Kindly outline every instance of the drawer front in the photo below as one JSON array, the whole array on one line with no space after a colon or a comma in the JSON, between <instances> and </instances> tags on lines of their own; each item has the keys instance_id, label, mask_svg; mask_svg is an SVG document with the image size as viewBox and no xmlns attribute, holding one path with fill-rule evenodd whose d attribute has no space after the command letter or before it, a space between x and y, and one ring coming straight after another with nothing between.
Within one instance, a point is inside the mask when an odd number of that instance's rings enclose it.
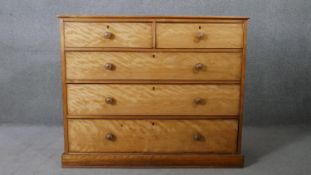
<instances>
[{"instance_id":1,"label":"drawer front","mask_svg":"<svg viewBox=\"0 0 311 175\"><path fill-rule=\"evenodd\" d=\"M145 52L141 53L133 52L66 52L66 71L67 79L74 80L156 80L240 80L241 62L241 53L169 53L165 52L159 53L151 53Z\"/></svg>"},{"instance_id":2,"label":"drawer front","mask_svg":"<svg viewBox=\"0 0 311 175\"><path fill-rule=\"evenodd\" d=\"M189 152L228 153L235 153L237 146L237 140L238 122L235 120L100 120L74 119L68 121L68 127L69 149L70 152L150 152L178 152L182 153Z\"/></svg>"},{"instance_id":3,"label":"drawer front","mask_svg":"<svg viewBox=\"0 0 311 175\"><path fill-rule=\"evenodd\" d=\"M65 30L65 46L68 47L119 47L152 48L152 27L151 23L84 23L70 22L66 22L64 32Z\"/></svg>"},{"instance_id":4,"label":"drawer front","mask_svg":"<svg viewBox=\"0 0 311 175\"><path fill-rule=\"evenodd\" d=\"M206 23L192 23L194 24L176 23L172 24L168 23L158 23L157 26L157 47L160 48L242 48L243 44L243 24L228 24Z\"/></svg>"},{"instance_id":5,"label":"drawer front","mask_svg":"<svg viewBox=\"0 0 311 175\"><path fill-rule=\"evenodd\" d=\"M69 115L238 115L239 109L239 105L240 85L133 85L89 84L68 84L67 87L68 111Z\"/></svg>"}]
</instances>

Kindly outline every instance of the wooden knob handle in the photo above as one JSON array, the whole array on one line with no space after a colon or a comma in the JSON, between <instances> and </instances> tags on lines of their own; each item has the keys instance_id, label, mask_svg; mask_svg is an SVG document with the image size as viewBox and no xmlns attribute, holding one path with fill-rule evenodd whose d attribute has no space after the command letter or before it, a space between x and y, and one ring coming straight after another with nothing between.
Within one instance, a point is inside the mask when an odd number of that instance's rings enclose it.
<instances>
[{"instance_id":1,"label":"wooden knob handle","mask_svg":"<svg viewBox=\"0 0 311 175\"><path fill-rule=\"evenodd\" d=\"M113 35L111 32L105 32L104 34L104 38L107 39L112 39Z\"/></svg>"},{"instance_id":2,"label":"wooden knob handle","mask_svg":"<svg viewBox=\"0 0 311 175\"><path fill-rule=\"evenodd\" d=\"M193 134L193 140L198 141L202 140L202 138L203 138L201 134L197 133L195 134Z\"/></svg>"},{"instance_id":3,"label":"wooden knob handle","mask_svg":"<svg viewBox=\"0 0 311 175\"><path fill-rule=\"evenodd\" d=\"M202 32L197 32L196 37L199 41L200 40L204 38L205 34Z\"/></svg>"},{"instance_id":4,"label":"wooden knob handle","mask_svg":"<svg viewBox=\"0 0 311 175\"><path fill-rule=\"evenodd\" d=\"M115 137L112 133L107 133L105 137L107 139L105 140L113 141Z\"/></svg>"},{"instance_id":5,"label":"wooden knob handle","mask_svg":"<svg viewBox=\"0 0 311 175\"><path fill-rule=\"evenodd\" d=\"M197 71L203 70L205 66L203 65L205 64L199 63L198 63L194 66Z\"/></svg>"},{"instance_id":6,"label":"wooden knob handle","mask_svg":"<svg viewBox=\"0 0 311 175\"><path fill-rule=\"evenodd\" d=\"M203 98L199 97L198 97L194 99L194 103L197 104L204 104L204 100L205 101Z\"/></svg>"},{"instance_id":7,"label":"wooden knob handle","mask_svg":"<svg viewBox=\"0 0 311 175\"><path fill-rule=\"evenodd\" d=\"M111 97L106 97L105 100L106 103L109 104L113 104L115 100Z\"/></svg>"},{"instance_id":8,"label":"wooden knob handle","mask_svg":"<svg viewBox=\"0 0 311 175\"><path fill-rule=\"evenodd\" d=\"M115 66L111 63L106 63L105 65L105 69L108 70L113 70Z\"/></svg>"}]
</instances>

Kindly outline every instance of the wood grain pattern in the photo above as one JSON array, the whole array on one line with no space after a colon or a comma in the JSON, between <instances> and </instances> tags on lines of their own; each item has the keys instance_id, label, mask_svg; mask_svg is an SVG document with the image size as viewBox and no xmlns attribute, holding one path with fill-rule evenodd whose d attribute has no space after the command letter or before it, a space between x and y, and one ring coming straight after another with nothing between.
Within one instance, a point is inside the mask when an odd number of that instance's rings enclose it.
<instances>
[{"instance_id":1,"label":"wood grain pattern","mask_svg":"<svg viewBox=\"0 0 311 175\"><path fill-rule=\"evenodd\" d=\"M68 114L71 115L150 115L229 115L237 115L239 112L239 105L240 85L120 85L72 84L67 85L68 101ZM194 104L194 99L198 97L204 99L204 104ZM105 98L112 97L115 104L105 104Z\"/></svg>"},{"instance_id":2,"label":"wood grain pattern","mask_svg":"<svg viewBox=\"0 0 311 175\"><path fill-rule=\"evenodd\" d=\"M195 84L204 84L219 85L228 84L240 84L240 80L67 80L65 81L69 84L170 84L174 85L183 84L185 85L186 84L190 85Z\"/></svg>"},{"instance_id":3,"label":"wood grain pattern","mask_svg":"<svg viewBox=\"0 0 311 175\"><path fill-rule=\"evenodd\" d=\"M69 148L70 152L133 152L150 153L154 152L167 153L193 153L197 152L216 153L236 153L238 125L236 120L103 120L71 119L68 126L69 132ZM114 134L114 140L108 140L104 137L109 133ZM198 134L202 137L201 140L193 140L193 134Z\"/></svg>"},{"instance_id":4,"label":"wood grain pattern","mask_svg":"<svg viewBox=\"0 0 311 175\"><path fill-rule=\"evenodd\" d=\"M111 52L181 52L185 53L186 52L205 53L240 53L244 50L241 48L232 48L234 49L226 48L202 48L198 49L194 48L189 48L185 49L181 48L95 48L81 47L73 48L75 47L71 47L69 48L65 48L63 49L67 52L71 51L80 52L104 52L102 51Z\"/></svg>"},{"instance_id":5,"label":"wood grain pattern","mask_svg":"<svg viewBox=\"0 0 311 175\"><path fill-rule=\"evenodd\" d=\"M239 126L238 143L237 152L240 153L241 153L242 145L242 132L243 128L244 108L244 97L245 79L245 75L246 57L247 39L247 21L244 21L243 26L243 49L241 73L241 78L240 82L241 86L240 93L240 111Z\"/></svg>"},{"instance_id":6,"label":"wood grain pattern","mask_svg":"<svg viewBox=\"0 0 311 175\"><path fill-rule=\"evenodd\" d=\"M126 119L145 120L145 119L150 120L148 119L157 120L180 120L178 119L189 120L208 119L239 119L240 116L238 115L134 115L136 116L130 115L132 116L126 115L67 115L67 119L114 119L112 120Z\"/></svg>"},{"instance_id":7,"label":"wood grain pattern","mask_svg":"<svg viewBox=\"0 0 311 175\"><path fill-rule=\"evenodd\" d=\"M62 95L62 99L63 105L62 103L63 109L63 115L64 133L64 152L67 153L68 153L69 149L68 151L68 120L66 119L67 111L67 100L66 81L66 63L64 47L64 37L65 39L64 32L64 24L63 20L60 20L60 34L61 58L61 63L62 67L61 71L62 79L62 90L63 88Z\"/></svg>"},{"instance_id":8,"label":"wood grain pattern","mask_svg":"<svg viewBox=\"0 0 311 175\"><path fill-rule=\"evenodd\" d=\"M241 58L241 53L161 53L122 52L66 52L66 61L67 79L72 80L151 80L240 80ZM106 63L114 64L114 70L108 70L104 67ZM199 63L203 64L204 68L201 70L196 70L195 65Z\"/></svg>"},{"instance_id":9,"label":"wood grain pattern","mask_svg":"<svg viewBox=\"0 0 311 175\"><path fill-rule=\"evenodd\" d=\"M88 153L89 154L79 153L71 153L67 154L62 154L62 166L65 167L123 167L156 167L154 166L160 167L164 166L177 167L233 167L243 167L244 161L244 157L239 154L181 154L134 154L133 153L129 154L124 153L120 154L116 153L98 153L94 154Z\"/></svg>"},{"instance_id":10,"label":"wood grain pattern","mask_svg":"<svg viewBox=\"0 0 311 175\"><path fill-rule=\"evenodd\" d=\"M157 23L157 48L243 48L243 25L239 23L235 24L227 24L199 23L193 24L177 23L173 24L169 23ZM196 32L204 32L204 36L201 40L196 39Z\"/></svg>"},{"instance_id":11,"label":"wood grain pattern","mask_svg":"<svg viewBox=\"0 0 311 175\"><path fill-rule=\"evenodd\" d=\"M65 33L65 47L122 47L145 48L152 48L152 23L112 23L114 22L106 23L86 23L70 22L66 22L64 31ZM104 32L111 32L114 36L110 39L104 39Z\"/></svg>"},{"instance_id":12,"label":"wood grain pattern","mask_svg":"<svg viewBox=\"0 0 311 175\"><path fill-rule=\"evenodd\" d=\"M244 158L241 154L241 142L243 117L247 22L248 17L184 16L60 16L62 71L63 105L64 113L64 140L65 149L62 159L62 167L79 167L100 166L109 167L142 166L233 167L243 167ZM106 71L102 66L107 62L111 62L117 67L112 71ZM116 139L112 142L106 141L104 137L108 131L114 133ZM203 63L205 68L198 73L192 69L195 63ZM199 133L205 137L201 143L192 139L194 133ZM105 97L114 97L113 103L108 105L105 101ZM104 32L111 32L113 37L109 39L104 38ZM197 105L193 101L199 96L204 100ZM202 32L204 37L198 37L198 32Z\"/></svg>"}]
</instances>

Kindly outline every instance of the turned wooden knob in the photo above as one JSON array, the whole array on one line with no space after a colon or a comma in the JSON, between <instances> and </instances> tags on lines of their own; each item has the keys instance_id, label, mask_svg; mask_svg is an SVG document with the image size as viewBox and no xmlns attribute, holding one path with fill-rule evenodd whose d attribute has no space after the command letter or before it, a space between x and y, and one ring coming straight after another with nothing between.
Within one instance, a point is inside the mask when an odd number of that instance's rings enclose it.
<instances>
[{"instance_id":1,"label":"turned wooden knob","mask_svg":"<svg viewBox=\"0 0 311 175\"><path fill-rule=\"evenodd\" d=\"M114 103L114 99L111 97L106 97L105 100L106 103L109 104L113 104Z\"/></svg>"},{"instance_id":2,"label":"turned wooden knob","mask_svg":"<svg viewBox=\"0 0 311 175\"><path fill-rule=\"evenodd\" d=\"M200 97L198 97L194 99L194 103L197 104L203 104L204 103L204 99Z\"/></svg>"},{"instance_id":3,"label":"turned wooden knob","mask_svg":"<svg viewBox=\"0 0 311 175\"><path fill-rule=\"evenodd\" d=\"M205 35L203 32L197 32L196 34L196 38L199 40L203 39Z\"/></svg>"},{"instance_id":4,"label":"turned wooden knob","mask_svg":"<svg viewBox=\"0 0 311 175\"><path fill-rule=\"evenodd\" d=\"M113 141L115 137L112 133L107 133L105 137L107 139L105 140Z\"/></svg>"},{"instance_id":5,"label":"turned wooden knob","mask_svg":"<svg viewBox=\"0 0 311 175\"><path fill-rule=\"evenodd\" d=\"M111 63L106 63L105 66L104 66L106 70L113 70L115 66Z\"/></svg>"},{"instance_id":6,"label":"turned wooden knob","mask_svg":"<svg viewBox=\"0 0 311 175\"><path fill-rule=\"evenodd\" d=\"M198 133L194 133L196 134L193 134L193 140L198 141L202 140L203 137L201 137L203 136Z\"/></svg>"},{"instance_id":7,"label":"turned wooden knob","mask_svg":"<svg viewBox=\"0 0 311 175\"><path fill-rule=\"evenodd\" d=\"M198 63L194 66L197 71L203 70L205 66L203 65L205 64L199 63Z\"/></svg>"},{"instance_id":8,"label":"turned wooden knob","mask_svg":"<svg viewBox=\"0 0 311 175\"><path fill-rule=\"evenodd\" d=\"M104 34L104 38L107 39L112 39L113 35L111 32L105 32Z\"/></svg>"}]
</instances>

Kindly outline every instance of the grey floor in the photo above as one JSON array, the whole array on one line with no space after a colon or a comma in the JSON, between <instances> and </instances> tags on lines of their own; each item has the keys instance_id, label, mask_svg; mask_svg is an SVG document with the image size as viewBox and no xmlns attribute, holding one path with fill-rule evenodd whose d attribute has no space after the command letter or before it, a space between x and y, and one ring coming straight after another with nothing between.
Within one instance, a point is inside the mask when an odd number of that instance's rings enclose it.
<instances>
[{"instance_id":1,"label":"grey floor","mask_svg":"<svg viewBox=\"0 0 311 175\"><path fill-rule=\"evenodd\" d=\"M311 126L286 126L260 128L254 127L246 127L244 131L244 136L243 151L246 157L246 164L245 168L239 169L199 169L201 168L187 169L176 168L172 169L165 168L157 169L145 169L141 168L123 169L101 169L97 168L83 169L62 169L60 165L60 155L63 149L63 133L61 127L33 126L0 125L0 175L72 175L95 175L99 174L112 175L121 175L125 174L130 175L143 175L150 174L177 175L230 174L265 175L274 174L291 175L295 174L300 175L307 175L311 174Z\"/></svg>"}]
</instances>

